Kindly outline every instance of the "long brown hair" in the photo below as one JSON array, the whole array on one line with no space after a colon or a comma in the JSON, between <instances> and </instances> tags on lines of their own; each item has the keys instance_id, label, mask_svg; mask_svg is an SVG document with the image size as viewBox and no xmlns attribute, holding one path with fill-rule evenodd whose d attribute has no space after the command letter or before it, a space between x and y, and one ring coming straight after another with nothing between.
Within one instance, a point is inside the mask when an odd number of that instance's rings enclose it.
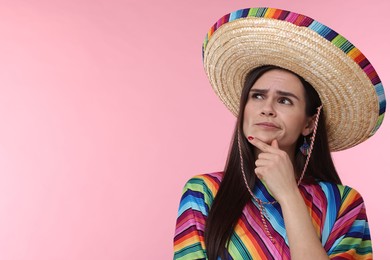
<instances>
[{"instance_id":1,"label":"long brown hair","mask_svg":"<svg viewBox=\"0 0 390 260\"><path fill-rule=\"evenodd\" d=\"M241 173L239 152L238 147L238 137L241 144L244 171L250 188L253 189L257 178L254 173L255 165L254 149L243 134L243 118L245 106L247 102L250 89L254 84L265 72L276 69L286 70L269 64L252 70L248 75L245 81L241 96L239 111L227 161L225 167L223 178L216 196L213 202L206 222L205 233L205 238L206 250L208 259L213 260L219 256L223 259L227 259L227 252L225 248L229 241L235 226L242 213L244 207L250 201L251 196L246 187ZM329 149L325 121L325 116L322 112L319 117L317 134L312 153L305 175L303 179L303 183L311 183L317 181L326 181L341 184L341 181L335 168ZM293 73L299 78L305 88L306 115L311 116L315 115L317 107L321 106L321 101L317 93L312 86L301 77ZM295 153L296 155L294 164L295 172L302 172L306 158L304 155L299 152L299 145L296 146ZM298 139L297 144L303 143L303 135Z\"/></svg>"}]
</instances>

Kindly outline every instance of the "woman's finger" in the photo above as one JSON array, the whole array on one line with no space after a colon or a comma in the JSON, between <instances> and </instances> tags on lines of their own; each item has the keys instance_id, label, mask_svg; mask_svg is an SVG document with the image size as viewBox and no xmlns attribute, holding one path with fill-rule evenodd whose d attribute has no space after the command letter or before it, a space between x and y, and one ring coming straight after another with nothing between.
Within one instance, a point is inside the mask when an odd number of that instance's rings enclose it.
<instances>
[{"instance_id":1,"label":"woman's finger","mask_svg":"<svg viewBox=\"0 0 390 260\"><path fill-rule=\"evenodd\" d=\"M265 143L258 138L256 137L249 136L248 139L249 142L260 150L260 151L265 152L270 152L274 150L275 148Z\"/></svg>"}]
</instances>

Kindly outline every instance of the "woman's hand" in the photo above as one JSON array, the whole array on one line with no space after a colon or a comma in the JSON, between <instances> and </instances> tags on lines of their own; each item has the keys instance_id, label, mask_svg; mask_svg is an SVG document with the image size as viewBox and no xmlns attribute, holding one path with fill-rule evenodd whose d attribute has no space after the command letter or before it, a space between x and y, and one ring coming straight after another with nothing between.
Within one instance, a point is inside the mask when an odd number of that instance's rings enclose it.
<instances>
[{"instance_id":1,"label":"woman's hand","mask_svg":"<svg viewBox=\"0 0 390 260\"><path fill-rule=\"evenodd\" d=\"M255 138L248 138L249 142L255 146L261 151L255 163L256 167L255 172L258 177L263 180L276 200L280 203L286 228L288 238L290 245L291 259L329 259L313 227L311 217L308 212L306 206L297 186L293 166L291 161L287 153L279 149L277 140L272 140L271 146Z\"/></svg>"},{"instance_id":2,"label":"woman's hand","mask_svg":"<svg viewBox=\"0 0 390 260\"><path fill-rule=\"evenodd\" d=\"M255 173L259 179L263 180L274 197L279 203L284 202L293 194L297 194L298 190L293 165L290 158L287 153L279 148L278 143L276 139L272 141L271 146L265 143L256 138L250 140L248 139L251 144L255 146L261 151L258 156L258 158L255 162L256 167L255 169Z\"/></svg>"}]
</instances>

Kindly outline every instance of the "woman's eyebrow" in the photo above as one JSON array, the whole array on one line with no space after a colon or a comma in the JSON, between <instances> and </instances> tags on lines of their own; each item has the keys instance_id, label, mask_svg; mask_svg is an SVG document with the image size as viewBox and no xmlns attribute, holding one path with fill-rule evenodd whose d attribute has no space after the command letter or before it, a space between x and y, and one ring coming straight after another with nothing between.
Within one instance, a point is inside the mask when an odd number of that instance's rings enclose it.
<instances>
[{"instance_id":1,"label":"woman's eyebrow","mask_svg":"<svg viewBox=\"0 0 390 260\"><path fill-rule=\"evenodd\" d=\"M281 96L292 97L298 100L300 100L296 95L290 92L278 90L277 89L276 93ZM252 92L254 92L262 94L267 94L269 91L269 89L259 89L253 88L249 91Z\"/></svg>"},{"instance_id":2,"label":"woman's eyebrow","mask_svg":"<svg viewBox=\"0 0 390 260\"><path fill-rule=\"evenodd\" d=\"M269 89L259 89L253 88L249 91L251 92L262 93L268 93L269 91Z\"/></svg>"},{"instance_id":3,"label":"woman's eyebrow","mask_svg":"<svg viewBox=\"0 0 390 260\"><path fill-rule=\"evenodd\" d=\"M278 94L282 96L292 97L298 100L300 100L296 95L290 92L281 91L277 91Z\"/></svg>"}]
</instances>

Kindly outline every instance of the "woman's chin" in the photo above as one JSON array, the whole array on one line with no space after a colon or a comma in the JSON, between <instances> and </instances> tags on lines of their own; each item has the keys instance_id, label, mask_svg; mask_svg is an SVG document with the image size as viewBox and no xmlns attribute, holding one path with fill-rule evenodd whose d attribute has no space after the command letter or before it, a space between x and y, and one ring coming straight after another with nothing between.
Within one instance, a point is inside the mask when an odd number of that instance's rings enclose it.
<instances>
[{"instance_id":1,"label":"woman's chin","mask_svg":"<svg viewBox=\"0 0 390 260\"><path fill-rule=\"evenodd\" d=\"M259 140L269 145L271 145L272 141L275 140L275 139L279 141L279 136L275 134L268 134L260 133L256 131L255 133L250 133L246 135L254 137Z\"/></svg>"},{"instance_id":2,"label":"woman's chin","mask_svg":"<svg viewBox=\"0 0 390 260\"><path fill-rule=\"evenodd\" d=\"M255 136L256 138L265 143L269 145L271 145L272 141L276 139L275 137L269 137L259 136Z\"/></svg>"}]
</instances>

